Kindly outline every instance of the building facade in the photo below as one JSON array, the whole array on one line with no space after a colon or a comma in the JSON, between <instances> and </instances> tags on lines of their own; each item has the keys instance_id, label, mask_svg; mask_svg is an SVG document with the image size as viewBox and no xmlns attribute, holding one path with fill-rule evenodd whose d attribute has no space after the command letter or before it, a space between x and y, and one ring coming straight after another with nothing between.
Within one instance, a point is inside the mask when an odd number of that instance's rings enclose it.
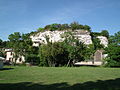
<instances>
[{"instance_id":1,"label":"building facade","mask_svg":"<svg viewBox=\"0 0 120 90\"><path fill-rule=\"evenodd\" d=\"M19 54L19 56L16 60L14 57L14 53L12 49L5 49L6 55L6 61L10 62L14 62L18 64L21 64L25 62L25 57L24 56L20 56Z\"/></svg>"}]
</instances>

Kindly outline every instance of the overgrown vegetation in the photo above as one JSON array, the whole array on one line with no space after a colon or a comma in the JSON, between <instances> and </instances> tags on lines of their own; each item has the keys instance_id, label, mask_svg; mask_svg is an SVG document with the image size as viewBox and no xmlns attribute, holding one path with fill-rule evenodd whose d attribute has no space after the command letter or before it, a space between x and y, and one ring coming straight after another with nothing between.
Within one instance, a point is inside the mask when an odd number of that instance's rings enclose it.
<instances>
[{"instance_id":1,"label":"overgrown vegetation","mask_svg":"<svg viewBox=\"0 0 120 90\"><path fill-rule=\"evenodd\" d=\"M109 44L107 48L106 47L106 52L108 55L108 57L106 59L107 63L106 66L113 67L120 67L120 31L114 34L115 35L110 36L109 40Z\"/></svg>"},{"instance_id":2,"label":"overgrown vegetation","mask_svg":"<svg viewBox=\"0 0 120 90\"><path fill-rule=\"evenodd\" d=\"M4 48L8 47L7 46L8 41L4 41L0 39L0 57L4 57L5 58L6 57L5 53Z\"/></svg>"},{"instance_id":3,"label":"overgrown vegetation","mask_svg":"<svg viewBox=\"0 0 120 90\"><path fill-rule=\"evenodd\" d=\"M90 32L91 32L91 27L87 25L83 25L78 23L79 22L73 22L70 24L59 24L55 23L53 24L47 25L43 28L41 28L41 27L37 29L37 31L30 33L33 34L34 34L45 31L56 31L56 30L60 31L69 30L74 30L72 31L77 30L86 30Z\"/></svg>"},{"instance_id":4,"label":"overgrown vegetation","mask_svg":"<svg viewBox=\"0 0 120 90\"><path fill-rule=\"evenodd\" d=\"M41 66L72 66L75 62L80 61L89 60L93 59L93 56L96 50L100 49L104 49L104 46L100 44L100 40L96 37L101 35L107 37L109 40L109 44L107 48L105 50L108 55L108 56L106 59L107 63L106 66L120 66L120 32L116 33L112 36L109 36L109 34L107 30L103 30L99 33L95 32L91 32L91 28L87 25L82 25L77 22L74 22L70 24L55 24L47 25L43 28L37 28L39 29L35 32L33 32L26 34L20 34L19 32L15 32L15 33L9 35L8 39L10 40L8 41L4 41L0 40L0 56L5 57L4 48L12 48L14 52L14 58L16 59L20 56L24 56L27 63L28 61L29 63ZM52 31L59 30L69 30L63 34L65 35L61 35L63 36L61 37L66 39L62 42L54 42L56 43L49 42L49 36L46 36L46 39L48 44L42 44L41 46L37 47L33 47L32 44L33 44L30 38L30 36L39 32L45 31L48 30ZM75 30L87 30L89 31L92 38L93 44L87 46L85 45L76 38L74 37L73 33L70 32Z\"/></svg>"},{"instance_id":5,"label":"overgrown vegetation","mask_svg":"<svg viewBox=\"0 0 120 90\"><path fill-rule=\"evenodd\" d=\"M20 34L19 32L15 32L15 33L9 35L8 40L9 38L9 40L8 44L11 49L12 47L14 54L15 62L15 64L18 57L21 58L21 56L24 56L26 60L26 62L31 62L33 64L37 64L40 62L38 61L39 59L37 55L38 55L38 48L37 47L33 47L32 44L32 42L30 38L30 34L29 33L27 34Z\"/></svg>"},{"instance_id":6,"label":"overgrown vegetation","mask_svg":"<svg viewBox=\"0 0 120 90\"><path fill-rule=\"evenodd\" d=\"M99 33L100 32L91 32L91 35L93 38L99 36L104 36L108 38L109 38L109 34L108 30L103 30Z\"/></svg>"},{"instance_id":7,"label":"overgrown vegetation","mask_svg":"<svg viewBox=\"0 0 120 90\"><path fill-rule=\"evenodd\" d=\"M87 46L85 45L73 36L71 32L66 32L64 35L65 40L62 42L57 42L53 43L49 42L49 40L46 41L49 43L41 45L40 48L40 66L72 66L74 62L75 63L77 61L81 61L85 60L85 56L88 57L86 56L90 54L87 54L86 49L87 51Z\"/></svg>"}]
</instances>

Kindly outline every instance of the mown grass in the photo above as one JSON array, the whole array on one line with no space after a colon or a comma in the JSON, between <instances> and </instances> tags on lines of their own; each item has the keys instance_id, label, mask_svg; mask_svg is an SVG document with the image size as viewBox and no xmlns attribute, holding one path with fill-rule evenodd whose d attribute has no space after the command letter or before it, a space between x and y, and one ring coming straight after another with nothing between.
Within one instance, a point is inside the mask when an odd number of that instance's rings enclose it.
<instances>
[{"instance_id":1,"label":"mown grass","mask_svg":"<svg viewBox=\"0 0 120 90\"><path fill-rule=\"evenodd\" d=\"M0 90L23 90L27 89L32 90L39 90L37 89L44 90L54 90L58 89L63 90L83 90L120 90L120 68L109 68L91 67L57 67L59 68L51 67L26 67L20 66L22 67L15 66L17 67L11 67L13 69L6 70L8 69L2 70L0 72ZM9 67L7 67L5 68L11 68Z\"/></svg>"}]
</instances>

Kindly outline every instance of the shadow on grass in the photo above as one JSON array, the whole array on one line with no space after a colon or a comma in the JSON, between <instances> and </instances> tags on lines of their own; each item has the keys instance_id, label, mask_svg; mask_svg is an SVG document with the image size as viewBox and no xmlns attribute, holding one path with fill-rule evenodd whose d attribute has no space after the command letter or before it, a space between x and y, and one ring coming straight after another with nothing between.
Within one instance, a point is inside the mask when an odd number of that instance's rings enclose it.
<instances>
[{"instance_id":1,"label":"shadow on grass","mask_svg":"<svg viewBox=\"0 0 120 90\"><path fill-rule=\"evenodd\" d=\"M1 69L0 70L0 71L7 70L11 70L15 68L3 68Z\"/></svg>"},{"instance_id":2,"label":"shadow on grass","mask_svg":"<svg viewBox=\"0 0 120 90\"><path fill-rule=\"evenodd\" d=\"M73 65L76 67L101 67L98 65Z\"/></svg>"},{"instance_id":3,"label":"shadow on grass","mask_svg":"<svg viewBox=\"0 0 120 90\"><path fill-rule=\"evenodd\" d=\"M79 83L72 85L70 85L66 82L60 83L50 84L48 85L40 83L25 82L17 83L5 83L7 84L0 83L0 90L120 90L120 78L116 78L118 79L110 80L104 80L106 81L99 80L95 82L90 81L88 82L83 83Z\"/></svg>"}]
</instances>

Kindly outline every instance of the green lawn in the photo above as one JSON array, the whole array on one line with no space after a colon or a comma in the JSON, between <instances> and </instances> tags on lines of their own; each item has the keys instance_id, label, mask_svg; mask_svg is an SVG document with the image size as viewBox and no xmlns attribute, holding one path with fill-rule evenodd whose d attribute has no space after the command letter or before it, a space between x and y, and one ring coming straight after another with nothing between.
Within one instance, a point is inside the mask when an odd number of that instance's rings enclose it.
<instances>
[{"instance_id":1,"label":"green lawn","mask_svg":"<svg viewBox=\"0 0 120 90\"><path fill-rule=\"evenodd\" d=\"M56 68L52 67L21 67L15 66L17 67L12 67L14 69L5 70L1 70L0 73L0 90L22 90L26 89L33 90L70 90L120 90L120 68L109 68L91 67L68 67L70 68L64 67L60 67ZM6 68L10 68L11 67L6 67Z\"/></svg>"}]
</instances>

